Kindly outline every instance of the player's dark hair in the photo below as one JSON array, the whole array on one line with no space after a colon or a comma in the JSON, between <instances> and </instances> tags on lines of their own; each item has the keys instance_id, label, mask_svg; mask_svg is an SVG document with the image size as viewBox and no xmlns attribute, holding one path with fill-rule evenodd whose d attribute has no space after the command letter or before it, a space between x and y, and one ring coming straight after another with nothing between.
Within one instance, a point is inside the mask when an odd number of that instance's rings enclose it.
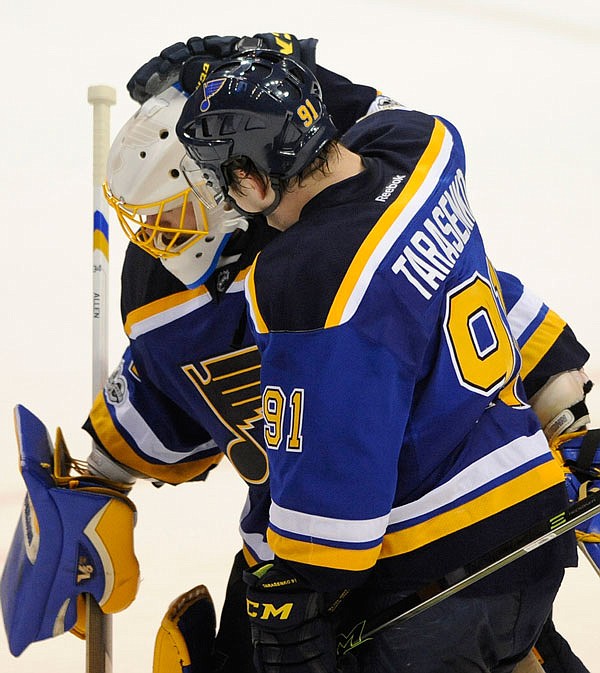
<instances>
[{"instance_id":1,"label":"player's dark hair","mask_svg":"<svg viewBox=\"0 0 600 673\"><path fill-rule=\"evenodd\" d=\"M330 162L333 157L339 155L339 144L337 140L330 140L321 149L315 159L298 174L287 179L280 180L279 184L282 192L287 192L293 185L299 185L310 176L319 173L325 176L331 173ZM249 157L241 156L232 159L223 165L222 170L230 187L239 192L244 191L240 181L246 176L251 176L259 180L265 189L268 184L268 176L259 170Z\"/></svg>"}]
</instances>

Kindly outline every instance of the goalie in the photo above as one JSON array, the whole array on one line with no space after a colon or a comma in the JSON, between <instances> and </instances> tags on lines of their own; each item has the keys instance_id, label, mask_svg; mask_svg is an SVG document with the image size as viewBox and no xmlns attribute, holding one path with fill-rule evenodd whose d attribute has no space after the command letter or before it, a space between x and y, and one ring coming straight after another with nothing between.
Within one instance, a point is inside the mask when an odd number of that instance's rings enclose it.
<instances>
[{"instance_id":1,"label":"goalie","mask_svg":"<svg viewBox=\"0 0 600 673\"><path fill-rule=\"evenodd\" d=\"M274 558L265 540L269 504L268 469L256 396L259 390L259 357L246 324L243 280L255 256L275 234L260 217L247 219L223 206L207 213L179 172L184 153L173 130L186 99L179 86L165 86L179 80L190 92L215 61L229 56L238 45L238 38L197 38L170 48L141 68L128 85L133 97L144 104L112 144L106 194L131 242L122 273L122 317L131 344L93 407L85 426L100 448L87 459L92 473L131 485L138 476L172 484L203 479L225 454L248 485L248 500L240 522L244 550L234 561L217 640L213 643L214 619L208 594L198 588L175 602L163 620L156 646L155 673L176 670L244 672L253 672L249 627L245 615L245 587L240 576L246 567ZM527 393L543 412L549 434L579 428L586 423L584 374L580 372L588 356L564 321L536 299L512 275L500 273L499 278L512 328L522 353ZM316 71L338 128L342 131L370 109L387 103L374 89L353 84L317 66ZM314 67L314 41L267 34L259 38L276 47L280 41L292 46L298 57ZM569 377L568 396L553 394ZM547 671L586 671L583 667L547 669ZM226 396L231 388L245 391L234 398ZM236 385L222 387L223 376ZM544 390L553 392L551 405Z\"/></svg>"}]
</instances>

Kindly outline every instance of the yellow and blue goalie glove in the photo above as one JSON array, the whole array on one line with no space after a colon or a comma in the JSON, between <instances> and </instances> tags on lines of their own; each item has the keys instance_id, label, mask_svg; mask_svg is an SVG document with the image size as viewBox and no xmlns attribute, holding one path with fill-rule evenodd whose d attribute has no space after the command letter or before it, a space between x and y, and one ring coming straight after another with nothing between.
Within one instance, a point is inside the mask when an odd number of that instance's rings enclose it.
<instances>
[{"instance_id":1,"label":"yellow and blue goalie glove","mask_svg":"<svg viewBox=\"0 0 600 673\"><path fill-rule=\"evenodd\" d=\"M563 463L569 500L573 502L580 500L593 490L600 490L600 428L581 432L562 435L550 444L555 456ZM588 559L596 571L600 575L600 515L596 515L581 524L576 530L576 535L580 549Z\"/></svg>"},{"instance_id":2,"label":"yellow and blue goalie glove","mask_svg":"<svg viewBox=\"0 0 600 673\"><path fill-rule=\"evenodd\" d=\"M104 613L114 613L125 609L135 599L139 578L139 568L133 547L134 505L121 491L105 479L86 475L71 476L67 474L71 461L59 431L55 448L43 423L22 405L15 408L15 422L19 447L20 467L27 489L23 507L0 581L0 597L5 627L11 652L18 657L30 643L59 635L72 629L81 636L81 627L76 624L82 606L81 594L92 594Z\"/></svg>"}]
</instances>

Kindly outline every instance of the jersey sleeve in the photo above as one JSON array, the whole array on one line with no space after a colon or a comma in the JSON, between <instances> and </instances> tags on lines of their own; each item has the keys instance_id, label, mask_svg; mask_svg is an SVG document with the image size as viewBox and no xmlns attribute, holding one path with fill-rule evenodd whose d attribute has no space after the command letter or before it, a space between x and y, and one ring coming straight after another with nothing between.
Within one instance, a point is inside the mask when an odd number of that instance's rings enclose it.
<instances>
[{"instance_id":1,"label":"jersey sleeve","mask_svg":"<svg viewBox=\"0 0 600 673\"><path fill-rule=\"evenodd\" d=\"M187 289L155 259L132 243L128 245L121 274L121 312L125 331L129 337L129 344L118 366L95 399L93 406L83 427L112 458L131 470L146 477L174 484L199 478L220 461L222 455L208 431L175 402L154 375L148 374L148 370L154 371L148 358L162 358L159 351L141 348L128 332L128 323L137 310Z\"/></svg>"},{"instance_id":2,"label":"jersey sleeve","mask_svg":"<svg viewBox=\"0 0 600 673\"><path fill-rule=\"evenodd\" d=\"M220 461L223 455L206 430L184 412L159 390L138 370L132 356L132 350L128 347L120 364L109 378L103 390L97 396L84 427L101 447L117 462L147 477L174 484L199 478Z\"/></svg>"},{"instance_id":3,"label":"jersey sleeve","mask_svg":"<svg viewBox=\"0 0 600 673\"><path fill-rule=\"evenodd\" d=\"M268 335L269 358L263 364L261 376L264 381L276 381L279 385L265 386L263 396L266 446L269 450L272 501L267 541L277 556L294 565L315 587L354 586L362 582L380 556L397 483L397 463L409 409L406 402L414 384L409 366L405 367L406 378L401 381L388 375L391 368L389 351L345 326L331 329L297 333L276 332ZM342 410L353 409L350 418Z\"/></svg>"},{"instance_id":4,"label":"jersey sleeve","mask_svg":"<svg viewBox=\"0 0 600 673\"><path fill-rule=\"evenodd\" d=\"M546 383L549 378L559 373L583 367L589 358L589 353L579 341L570 326L555 312L513 275L499 270L498 278L506 308L511 331L519 346L522 358L521 374L527 396L531 397Z\"/></svg>"}]
</instances>

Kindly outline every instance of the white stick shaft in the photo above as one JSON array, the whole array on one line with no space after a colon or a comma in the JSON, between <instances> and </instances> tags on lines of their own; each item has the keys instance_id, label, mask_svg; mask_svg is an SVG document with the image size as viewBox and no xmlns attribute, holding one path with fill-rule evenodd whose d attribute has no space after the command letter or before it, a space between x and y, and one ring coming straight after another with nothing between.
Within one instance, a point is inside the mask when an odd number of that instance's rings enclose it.
<instances>
[{"instance_id":1,"label":"white stick shaft","mask_svg":"<svg viewBox=\"0 0 600 673\"><path fill-rule=\"evenodd\" d=\"M88 87L88 100L93 106L93 203L94 210L93 225L93 296L92 399L103 388L108 372L108 321L107 316L108 292L109 250L108 205L103 195L102 187L106 174L107 159L110 146L110 106L116 102L116 93L114 88L102 85Z\"/></svg>"},{"instance_id":2,"label":"white stick shaft","mask_svg":"<svg viewBox=\"0 0 600 673\"><path fill-rule=\"evenodd\" d=\"M109 246L108 205L103 195L102 186L105 177L108 153L110 146L110 106L116 103L116 90L109 86L100 85L88 87L88 102L93 105L93 280L92 379L92 400L103 387L108 374L108 295ZM103 613L94 598L88 594L86 599L86 673L112 673L112 617Z\"/></svg>"}]
</instances>

